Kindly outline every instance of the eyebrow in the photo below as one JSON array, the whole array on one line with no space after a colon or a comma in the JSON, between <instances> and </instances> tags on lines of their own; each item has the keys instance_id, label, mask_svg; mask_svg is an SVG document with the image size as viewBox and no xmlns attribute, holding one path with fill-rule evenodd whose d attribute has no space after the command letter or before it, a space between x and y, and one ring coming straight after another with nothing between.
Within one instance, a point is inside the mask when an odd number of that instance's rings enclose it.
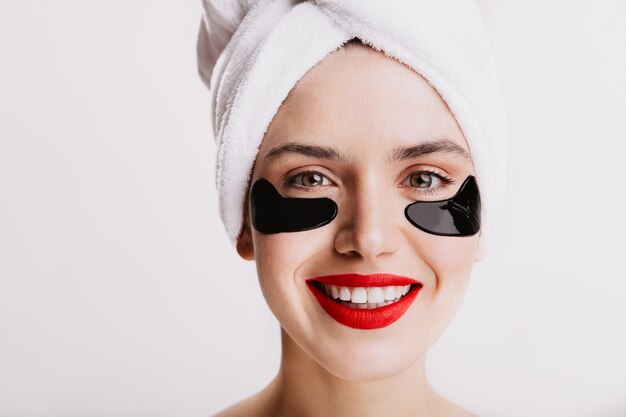
<instances>
[{"instance_id":1,"label":"eyebrow","mask_svg":"<svg viewBox=\"0 0 626 417\"><path fill-rule=\"evenodd\" d=\"M434 154L447 154L471 160L471 157L467 150L449 139L438 139L436 140L426 141L412 146L396 148L390 154L390 160L395 161L400 161L422 157ZM312 145L290 142L270 149L263 158L267 161L275 160L286 154L298 154L314 158L345 162L350 160L349 156L340 152L337 148L328 146Z\"/></svg>"},{"instance_id":2,"label":"eyebrow","mask_svg":"<svg viewBox=\"0 0 626 417\"><path fill-rule=\"evenodd\" d=\"M390 157L391 161L399 161L421 157L433 154L447 154L459 157L463 159L471 160L471 157L467 150L449 139L437 139L439 140L426 141L413 146L398 148L391 152Z\"/></svg>"},{"instance_id":3,"label":"eyebrow","mask_svg":"<svg viewBox=\"0 0 626 417\"><path fill-rule=\"evenodd\" d=\"M314 145L310 145L292 142L290 142L274 148L268 151L264 158L267 161L273 160L289 153L298 154L315 158L339 161L345 161L350 160L348 156L342 153L337 149L333 147Z\"/></svg>"}]
</instances>

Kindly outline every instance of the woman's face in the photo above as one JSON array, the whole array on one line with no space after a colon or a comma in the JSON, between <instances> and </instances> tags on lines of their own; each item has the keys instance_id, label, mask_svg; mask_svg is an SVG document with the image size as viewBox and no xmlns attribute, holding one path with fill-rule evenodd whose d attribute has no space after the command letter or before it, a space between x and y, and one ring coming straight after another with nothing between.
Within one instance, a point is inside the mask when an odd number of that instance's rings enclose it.
<instances>
[{"instance_id":1,"label":"woman's face","mask_svg":"<svg viewBox=\"0 0 626 417\"><path fill-rule=\"evenodd\" d=\"M474 174L472 160L449 150L417 156L416 146L429 141L450 141L446 147L469 151L463 134L445 103L427 81L409 68L378 51L356 49L348 51L339 49L310 70L296 85L273 119L260 147L253 172L252 183L261 177L269 180L283 196L303 198L328 197L337 203L339 213L329 224L307 231L271 234L261 234L251 227L248 213L237 251L246 259L255 259L262 291L270 308L289 337L331 374L350 380L372 380L394 375L416 362L439 337L459 308L469 281L473 263L482 259L484 251L478 234L464 237L434 235L421 231L410 223L404 215L405 206L416 201L435 201L452 197L466 177ZM332 318L322 307L306 283L309 278L349 273L366 274L386 273L409 277L421 282L422 287L414 301L401 317L387 326L366 330L349 327Z\"/></svg>"}]
</instances>

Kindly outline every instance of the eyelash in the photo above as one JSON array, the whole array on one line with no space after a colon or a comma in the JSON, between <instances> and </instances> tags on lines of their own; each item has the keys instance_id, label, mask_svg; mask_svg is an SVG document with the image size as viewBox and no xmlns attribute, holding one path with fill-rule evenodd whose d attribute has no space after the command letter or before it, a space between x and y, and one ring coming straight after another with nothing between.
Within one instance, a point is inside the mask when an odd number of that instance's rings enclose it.
<instances>
[{"instance_id":1,"label":"eyelash","mask_svg":"<svg viewBox=\"0 0 626 417\"><path fill-rule=\"evenodd\" d=\"M314 170L306 170L308 171L303 171L291 176L287 177L283 182L283 186L290 188L295 188L306 191L312 191L317 190L320 186L309 187L300 185L294 183L295 179L303 175L309 174L313 174L321 176L325 178L332 183L328 176L318 171Z\"/></svg>"},{"instance_id":2,"label":"eyelash","mask_svg":"<svg viewBox=\"0 0 626 417\"><path fill-rule=\"evenodd\" d=\"M445 185L434 188L422 189L410 186L408 187L417 189L419 193L424 193L428 195L432 195L437 193L451 184L455 182L453 179L443 174L427 169L422 169L411 172L405 177L405 182L411 178L411 176L417 173L425 173L438 178ZM309 187L300 185L294 183L296 178L303 175L310 174L320 175L330 181L327 176L320 172L315 170L307 170L288 177L283 182L283 186L290 188L296 188L307 191L313 191L322 186Z\"/></svg>"},{"instance_id":3,"label":"eyelash","mask_svg":"<svg viewBox=\"0 0 626 417\"><path fill-rule=\"evenodd\" d=\"M419 169L408 174L405 181L410 180L411 176L417 173L425 173L433 176L439 179L444 185L434 188L422 189L415 187L410 186L408 187L417 189L419 193L423 193L428 195L432 195L437 193L449 185L454 183L455 181L451 178L443 174L427 169Z\"/></svg>"}]
</instances>

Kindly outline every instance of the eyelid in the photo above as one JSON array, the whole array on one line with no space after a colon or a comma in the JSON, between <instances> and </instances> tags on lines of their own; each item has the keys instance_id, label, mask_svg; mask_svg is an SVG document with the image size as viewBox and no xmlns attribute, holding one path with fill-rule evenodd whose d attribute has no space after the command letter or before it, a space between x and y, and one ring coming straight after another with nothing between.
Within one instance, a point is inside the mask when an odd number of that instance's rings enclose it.
<instances>
[{"instance_id":1,"label":"eyelid","mask_svg":"<svg viewBox=\"0 0 626 417\"><path fill-rule=\"evenodd\" d=\"M440 169L428 166L427 167L413 165L405 170L398 176L402 179L400 186L408 188L422 194L427 194L431 195L442 191L456 182L453 178ZM333 174L328 173L329 170L324 167L316 166L314 167L301 167L293 169L282 176L280 180L283 187L295 189L303 191L317 191L323 188L334 186L340 184L334 178ZM419 172L426 173L431 175L437 177L442 185L434 188L420 188L411 186L406 184L412 175ZM293 180L297 177L305 174L316 174L321 176L330 182L330 184L326 184L308 187L294 183Z\"/></svg>"},{"instance_id":2,"label":"eyelid","mask_svg":"<svg viewBox=\"0 0 626 417\"><path fill-rule=\"evenodd\" d=\"M327 170L318 168L299 168L291 171L283 175L281 182L284 187L291 188L295 188L299 190L308 191L314 191L324 187L329 187L337 184L338 183L331 178L333 176L323 171ZM331 184L320 185L311 187L302 186L292 182L293 179L304 174L316 174L321 176L328 180Z\"/></svg>"},{"instance_id":3,"label":"eyelid","mask_svg":"<svg viewBox=\"0 0 626 417\"><path fill-rule=\"evenodd\" d=\"M425 172L439 177L441 181L447 184L451 184L455 182L452 176L449 175L440 169L433 167L429 166L425 166L420 164L421 165L413 165L402 171L402 173L398 176L398 180L400 180L403 184L413 174L417 172Z\"/></svg>"},{"instance_id":4,"label":"eyelid","mask_svg":"<svg viewBox=\"0 0 626 417\"><path fill-rule=\"evenodd\" d=\"M417 168L411 167L403 172L407 173L402 177L403 179L400 186L418 194L430 196L446 191L451 185L455 183L455 180L451 177L437 169L428 167L422 168ZM437 178L440 182L439 186L432 188L423 188L415 187L409 184L406 184L414 173L426 173Z\"/></svg>"}]
</instances>

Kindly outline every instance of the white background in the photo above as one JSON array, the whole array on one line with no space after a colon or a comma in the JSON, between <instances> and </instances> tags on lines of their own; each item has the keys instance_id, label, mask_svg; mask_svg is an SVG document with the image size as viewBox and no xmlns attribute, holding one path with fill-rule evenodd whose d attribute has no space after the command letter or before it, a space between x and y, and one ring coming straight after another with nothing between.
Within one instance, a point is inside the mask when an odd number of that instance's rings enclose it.
<instances>
[{"instance_id":1,"label":"white background","mask_svg":"<svg viewBox=\"0 0 626 417\"><path fill-rule=\"evenodd\" d=\"M241 261L228 241L217 215L207 91L196 74L195 41L201 11L200 0L54 1L0 0L0 416L207 416L261 389L276 374L279 358L279 326L265 304L257 284L254 264ZM472 285L459 315L428 357L430 382L444 395L483 417L626 417L626 248L624 158L626 135L626 1L481 1L499 67L511 128L509 193L506 209L496 225L486 260L475 266Z\"/></svg>"}]
</instances>

